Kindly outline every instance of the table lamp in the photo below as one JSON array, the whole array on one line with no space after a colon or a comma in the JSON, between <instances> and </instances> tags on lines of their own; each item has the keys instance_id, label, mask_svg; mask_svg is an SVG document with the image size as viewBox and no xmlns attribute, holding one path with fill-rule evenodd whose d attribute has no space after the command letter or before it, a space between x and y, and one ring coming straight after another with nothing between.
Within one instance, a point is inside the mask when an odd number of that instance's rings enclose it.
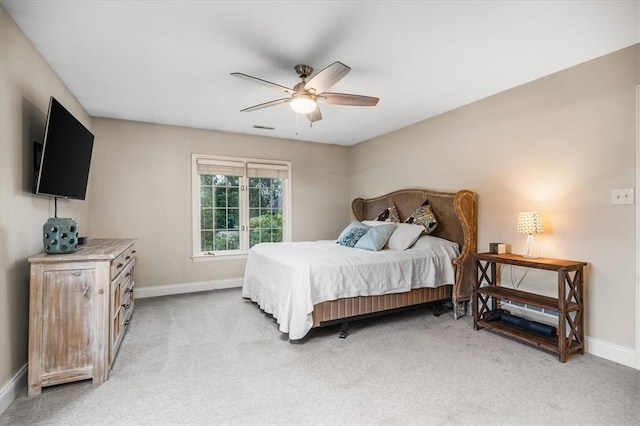
<instances>
[{"instance_id":1,"label":"table lamp","mask_svg":"<svg viewBox=\"0 0 640 426\"><path fill-rule=\"evenodd\" d=\"M528 258L535 258L539 257L539 251L535 245L533 234L543 232L542 220L539 212L520 212L518 217L517 232L520 233L527 234L527 241L523 250L523 257Z\"/></svg>"}]
</instances>

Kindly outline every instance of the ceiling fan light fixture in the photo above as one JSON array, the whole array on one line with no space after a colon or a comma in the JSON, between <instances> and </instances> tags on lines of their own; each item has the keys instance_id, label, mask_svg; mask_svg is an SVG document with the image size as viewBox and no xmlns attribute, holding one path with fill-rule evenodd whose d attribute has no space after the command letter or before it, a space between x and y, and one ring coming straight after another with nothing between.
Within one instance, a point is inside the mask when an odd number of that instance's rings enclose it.
<instances>
[{"instance_id":1,"label":"ceiling fan light fixture","mask_svg":"<svg viewBox=\"0 0 640 426\"><path fill-rule=\"evenodd\" d=\"M302 114L308 114L312 112L317 108L317 104L315 100L311 95L305 94L299 94L294 96L291 102L291 108L296 112Z\"/></svg>"},{"instance_id":2,"label":"ceiling fan light fixture","mask_svg":"<svg viewBox=\"0 0 640 426\"><path fill-rule=\"evenodd\" d=\"M262 79L238 72L230 73L234 76L270 87L289 96L259 104L239 110L243 112L255 111L289 102L294 112L304 115L312 123L323 119L318 102L336 105L361 106L376 106L379 99L374 97L345 93L335 93L326 91L344 77L352 69L341 62L336 61L312 76L313 68L307 65L296 65L294 69L301 80L291 88Z\"/></svg>"}]
</instances>

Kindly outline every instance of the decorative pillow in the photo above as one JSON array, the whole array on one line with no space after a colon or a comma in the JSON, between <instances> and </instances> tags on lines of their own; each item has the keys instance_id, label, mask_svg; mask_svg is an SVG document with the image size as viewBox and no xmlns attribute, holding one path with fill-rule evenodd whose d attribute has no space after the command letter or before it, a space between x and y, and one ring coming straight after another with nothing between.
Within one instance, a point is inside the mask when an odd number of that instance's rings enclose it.
<instances>
[{"instance_id":1,"label":"decorative pillow","mask_svg":"<svg viewBox=\"0 0 640 426\"><path fill-rule=\"evenodd\" d=\"M379 221L399 223L401 222L396 206L393 201L390 206L386 209L378 216L376 220Z\"/></svg>"},{"instance_id":2,"label":"decorative pillow","mask_svg":"<svg viewBox=\"0 0 640 426\"><path fill-rule=\"evenodd\" d=\"M378 251L383 248L394 231L396 227L396 224L383 224L380 226L375 226L370 228L365 235L358 240L354 247L357 248L373 251Z\"/></svg>"},{"instance_id":3,"label":"decorative pillow","mask_svg":"<svg viewBox=\"0 0 640 426\"><path fill-rule=\"evenodd\" d=\"M405 223L410 224L421 225L425 228L423 234L430 234L436 228L438 223L436 218L433 212L428 200L426 200L412 215L405 220Z\"/></svg>"},{"instance_id":4,"label":"decorative pillow","mask_svg":"<svg viewBox=\"0 0 640 426\"><path fill-rule=\"evenodd\" d=\"M368 226L373 227L384 226L389 225L389 223L376 220L363 220L361 223Z\"/></svg>"},{"instance_id":5,"label":"decorative pillow","mask_svg":"<svg viewBox=\"0 0 640 426\"><path fill-rule=\"evenodd\" d=\"M410 248L417 240L421 235L424 230L424 226L404 223L399 223L387 242L387 247L391 250L401 251Z\"/></svg>"},{"instance_id":6,"label":"decorative pillow","mask_svg":"<svg viewBox=\"0 0 640 426\"><path fill-rule=\"evenodd\" d=\"M363 224L355 219L342 231L338 238L337 243L344 246L350 247L354 247L360 238L367 233L367 232L371 227Z\"/></svg>"}]
</instances>

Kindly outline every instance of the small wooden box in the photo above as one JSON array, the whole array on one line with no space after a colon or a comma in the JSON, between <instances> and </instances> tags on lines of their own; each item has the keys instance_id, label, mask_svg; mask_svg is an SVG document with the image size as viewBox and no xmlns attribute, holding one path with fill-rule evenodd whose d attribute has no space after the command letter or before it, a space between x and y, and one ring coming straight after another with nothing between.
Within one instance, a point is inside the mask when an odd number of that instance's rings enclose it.
<instances>
[{"instance_id":1,"label":"small wooden box","mask_svg":"<svg viewBox=\"0 0 640 426\"><path fill-rule=\"evenodd\" d=\"M509 244L501 243L490 243L490 253L495 254L507 254L511 253L511 247Z\"/></svg>"}]
</instances>

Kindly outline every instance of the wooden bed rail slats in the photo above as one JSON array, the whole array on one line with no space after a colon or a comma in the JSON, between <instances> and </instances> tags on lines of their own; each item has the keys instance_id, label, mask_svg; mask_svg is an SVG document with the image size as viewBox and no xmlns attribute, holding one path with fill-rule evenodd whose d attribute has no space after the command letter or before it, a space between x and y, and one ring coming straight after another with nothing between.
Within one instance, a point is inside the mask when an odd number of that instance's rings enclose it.
<instances>
[{"instance_id":1,"label":"wooden bed rail slats","mask_svg":"<svg viewBox=\"0 0 640 426\"><path fill-rule=\"evenodd\" d=\"M414 289L409 292L376 296L364 296L340 299L321 303L314 306L313 317L313 327L319 326L324 322L331 321L388 310L430 302L442 300L449 300L452 296L452 285L446 285L435 288L424 288Z\"/></svg>"}]
</instances>

